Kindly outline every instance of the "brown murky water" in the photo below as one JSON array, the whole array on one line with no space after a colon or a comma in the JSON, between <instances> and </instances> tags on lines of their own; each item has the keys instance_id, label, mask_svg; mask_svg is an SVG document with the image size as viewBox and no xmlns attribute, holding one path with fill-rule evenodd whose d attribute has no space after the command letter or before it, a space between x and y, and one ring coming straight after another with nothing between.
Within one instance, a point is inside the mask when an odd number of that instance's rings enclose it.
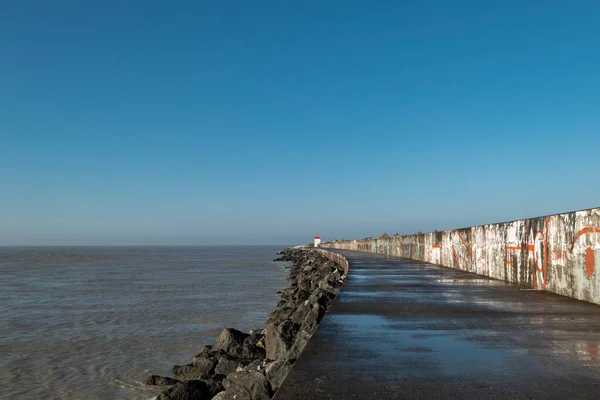
<instances>
[{"instance_id":1,"label":"brown murky water","mask_svg":"<svg viewBox=\"0 0 600 400\"><path fill-rule=\"evenodd\" d=\"M262 247L144 247L0 248L0 399L37 398L110 399L114 398L149 399L157 395L157 390L145 387L142 383L149 374L169 374L173 364L187 363L202 345L213 342L224 326L246 330L263 326L269 311L276 305L279 295L275 293L284 287L287 274L283 264L271 261L283 246Z\"/></svg>"}]
</instances>

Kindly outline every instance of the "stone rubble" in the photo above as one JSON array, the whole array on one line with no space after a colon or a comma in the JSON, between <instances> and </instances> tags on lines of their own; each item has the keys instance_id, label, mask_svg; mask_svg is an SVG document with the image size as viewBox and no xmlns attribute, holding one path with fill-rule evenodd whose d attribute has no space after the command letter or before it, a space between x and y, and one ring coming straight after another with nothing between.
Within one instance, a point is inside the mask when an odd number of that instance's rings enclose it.
<instances>
[{"instance_id":1,"label":"stone rubble","mask_svg":"<svg viewBox=\"0 0 600 400\"><path fill-rule=\"evenodd\" d=\"M292 265L288 279L290 286L281 292L281 298L275 309L271 312L264 329L257 329L247 333L231 328L224 329L218 337L215 344L204 346L189 364L173 366L173 378L152 375L146 380L148 385L169 386L158 396L156 400L234 400L269 400L281 385L298 357L316 330L327 309L339 291L345 278L344 268L315 251L301 248L290 248L281 252L277 261L291 261Z\"/></svg>"}]
</instances>

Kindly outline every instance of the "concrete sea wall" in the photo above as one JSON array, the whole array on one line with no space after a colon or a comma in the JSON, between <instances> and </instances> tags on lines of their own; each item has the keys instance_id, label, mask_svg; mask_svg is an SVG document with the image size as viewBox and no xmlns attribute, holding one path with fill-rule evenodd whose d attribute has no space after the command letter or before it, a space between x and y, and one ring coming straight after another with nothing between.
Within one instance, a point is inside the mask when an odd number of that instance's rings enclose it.
<instances>
[{"instance_id":1,"label":"concrete sea wall","mask_svg":"<svg viewBox=\"0 0 600 400\"><path fill-rule=\"evenodd\" d=\"M322 243L323 247L369 252L413 259L467 271L518 284L533 289L547 291L572 298L600 304L600 208L585 210L515 221L438 232L388 236L384 234L377 238L367 238L360 240L338 240Z\"/></svg>"},{"instance_id":2,"label":"concrete sea wall","mask_svg":"<svg viewBox=\"0 0 600 400\"><path fill-rule=\"evenodd\" d=\"M341 254L322 249L318 248L314 249L330 260L335 262L342 266L344 269L346 275L348 274L349 268L349 263L347 259L342 255Z\"/></svg>"}]
</instances>

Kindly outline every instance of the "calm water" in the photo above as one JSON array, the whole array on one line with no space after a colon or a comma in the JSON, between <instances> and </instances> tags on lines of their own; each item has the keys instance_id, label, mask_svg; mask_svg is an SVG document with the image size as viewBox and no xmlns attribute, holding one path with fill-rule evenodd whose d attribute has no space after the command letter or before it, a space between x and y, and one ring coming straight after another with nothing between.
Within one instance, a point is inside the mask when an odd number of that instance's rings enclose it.
<instances>
[{"instance_id":1,"label":"calm water","mask_svg":"<svg viewBox=\"0 0 600 400\"><path fill-rule=\"evenodd\" d=\"M0 248L0 398L149 399L157 394L156 389L146 388L142 383L150 373L169 375L172 365L187 363L202 345L213 342L224 326L247 330L263 326L269 311L276 305L279 295L275 293L284 287L287 274L283 263L271 262L282 246L270 247L146 247Z\"/></svg>"}]
</instances>

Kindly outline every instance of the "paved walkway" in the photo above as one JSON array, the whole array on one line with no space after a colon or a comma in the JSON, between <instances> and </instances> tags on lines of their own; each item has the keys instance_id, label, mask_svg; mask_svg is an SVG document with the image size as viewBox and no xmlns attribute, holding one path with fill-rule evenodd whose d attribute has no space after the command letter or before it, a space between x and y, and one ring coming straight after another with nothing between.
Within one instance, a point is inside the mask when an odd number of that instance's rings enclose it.
<instances>
[{"instance_id":1,"label":"paved walkway","mask_svg":"<svg viewBox=\"0 0 600 400\"><path fill-rule=\"evenodd\" d=\"M275 397L279 400L307 399L600 399L600 306L569 299L547 293L522 289L517 286L477 275L411 260L349 251L339 251L350 260L350 271L345 284L323 321Z\"/></svg>"}]
</instances>

